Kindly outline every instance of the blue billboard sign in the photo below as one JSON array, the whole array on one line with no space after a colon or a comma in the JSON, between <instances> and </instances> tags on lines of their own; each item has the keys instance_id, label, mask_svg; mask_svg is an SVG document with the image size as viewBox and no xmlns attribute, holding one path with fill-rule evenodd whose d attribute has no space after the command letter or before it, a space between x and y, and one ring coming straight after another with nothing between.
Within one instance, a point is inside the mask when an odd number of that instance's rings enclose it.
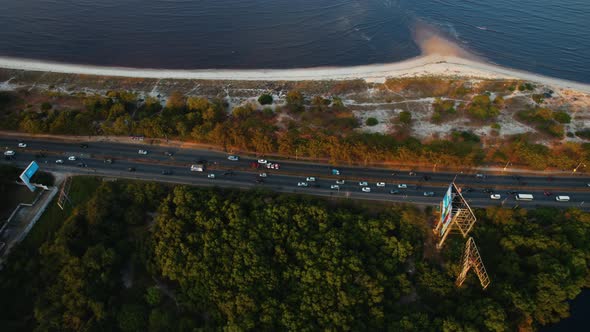
<instances>
[{"instance_id":1,"label":"blue billboard sign","mask_svg":"<svg viewBox=\"0 0 590 332\"><path fill-rule=\"evenodd\" d=\"M442 201L441 211L441 215L440 224L441 222L440 234L441 238L444 235L452 219L452 208L453 194L452 189L453 185L451 184L445 194Z\"/></svg>"},{"instance_id":2,"label":"blue billboard sign","mask_svg":"<svg viewBox=\"0 0 590 332\"><path fill-rule=\"evenodd\" d=\"M22 173L20 176L20 178L23 182L31 191L35 191L36 187L31 184L30 180L38 170L39 168L38 164L34 161L32 161L29 165Z\"/></svg>"}]
</instances>

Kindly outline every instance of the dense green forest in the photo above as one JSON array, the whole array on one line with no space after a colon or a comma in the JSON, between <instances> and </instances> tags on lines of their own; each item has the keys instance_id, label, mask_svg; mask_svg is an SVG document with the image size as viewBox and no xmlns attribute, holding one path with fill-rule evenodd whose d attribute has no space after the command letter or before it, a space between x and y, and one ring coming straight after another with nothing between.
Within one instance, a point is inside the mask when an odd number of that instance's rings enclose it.
<instances>
[{"instance_id":1,"label":"dense green forest","mask_svg":"<svg viewBox=\"0 0 590 332\"><path fill-rule=\"evenodd\" d=\"M249 192L179 186L173 187L133 182L105 182L92 178L76 178L72 186L74 205L66 210L47 211L50 216L39 222L27 239L11 253L0 274L0 326L7 331L147 331L253 330L260 331L355 330L434 331L530 331L568 316L568 301L590 284L590 215L577 210L539 209L535 211L491 209L477 211L479 221L473 233L493 283L484 292L472 274L460 290L453 285L459 269L464 239L452 236L441 253L434 249L429 226L435 211L422 211L414 207L332 201L260 191Z\"/></svg>"}]
</instances>

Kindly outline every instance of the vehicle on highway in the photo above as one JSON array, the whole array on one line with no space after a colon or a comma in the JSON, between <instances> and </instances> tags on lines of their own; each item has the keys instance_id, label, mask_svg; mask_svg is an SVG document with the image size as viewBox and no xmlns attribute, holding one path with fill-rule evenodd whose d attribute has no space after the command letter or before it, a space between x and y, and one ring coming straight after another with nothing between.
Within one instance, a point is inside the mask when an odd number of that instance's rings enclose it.
<instances>
[{"instance_id":1,"label":"vehicle on highway","mask_svg":"<svg viewBox=\"0 0 590 332\"><path fill-rule=\"evenodd\" d=\"M314 177L307 177L306 180L308 182L315 182L316 180L316 178Z\"/></svg>"},{"instance_id":2,"label":"vehicle on highway","mask_svg":"<svg viewBox=\"0 0 590 332\"><path fill-rule=\"evenodd\" d=\"M278 170L280 167L281 166L277 163L269 163L265 164L266 166L266 168L270 169L274 169Z\"/></svg>"},{"instance_id":3,"label":"vehicle on highway","mask_svg":"<svg viewBox=\"0 0 590 332\"><path fill-rule=\"evenodd\" d=\"M360 181L362 182L359 182L359 186L363 186L364 187L368 186L368 182L364 181Z\"/></svg>"},{"instance_id":4,"label":"vehicle on highway","mask_svg":"<svg viewBox=\"0 0 590 332\"><path fill-rule=\"evenodd\" d=\"M259 177L264 178L266 178L268 176L267 173L261 173L260 172Z\"/></svg>"},{"instance_id":5,"label":"vehicle on highway","mask_svg":"<svg viewBox=\"0 0 590 332\"><path fill-rule=\"evenodd\" d=\"M169 157L173 156L173 153L168 151L166 151L165 150L164 155Z\"/></svg>"},{"instance_id":6,"label":"vehicle on highway","mask_svg":"<svg viewBox=\"0 0 590 332\"><path fill-rule=\"evenodd\" d=\"M400 189L405 189L409 188L407 186L407 184L398 184L397 188L398 187Z\"/></svg>"},{"instance_id":7,"label":"vehicle on highway","mask_svg":"<svg viewBox=\"0 0 590 332\"><path fill-rule=\"evenodd\" d=\"M566 202L570 201L570 197L568 196L563 196L559 195L555 197L556 201L561 202Z\"/></svg>"},{"instance_id":8,"label":"vehicle on highway","mask_svg":"<svg viewBox=\"0 0 590 332\"><path fill-rule=\"evenodd\" d=\"M18 143L18 147L21 148L26 148L27 146L27 144L25 143L20 142L22 143Z\"/></svg>"},{"instance_id":9,"label":"vehicle on highway","mask_svg":"<svg viewBox=\"0 0 590 332\"><path fill-rule=\"evenodd\" d=\"M264 179L262 178L257 178L256 181L256 183L264 183Z\"/></svg>"},{"instance_id":10,"label":"vehicle on highway","mask_svg":"<svg viewBox=\"0 0 590 332\"><path fill-rule=\"evenodd\" d=\"M231 170L229 170L225 172L222 174L225 176L231 176L235 175L233 171Z\"/></svg>"},{"instance_id":11,"label":"vehicle on highway","mask_svg":"<svg viewBox=\"0 0 590 332\"><path fill-rule=\"evenodd\" d=\"M407 174L410 176L416 176L416 172L412 171L411 171Z\"/></svg>"},{"instance_id":12,"label":"vehicle on highway","mask_svg":"<svg viewBox=\"0 0 590 332\"><path fill-rule=\"evenodd\" d=\"M233 161L239 161L239 157L235 155L231 155L227 157L228 160Z\"/></svg>"},{"instance_id":13,"label":"vehicle on highway","mask_svg":"<svg viewBox=\"0 0 590 332\"><path fill-rule=\"evenodd\" d=\"M400 193L400 191L398 190L390 190L390 191L389 193L393 195L396 195Z\"/></svg>"},{"instance_id":14,"label":"vehicle on highway","mask_svg":"<svg viewBox=\"0 0 590 332\"><path fill-rule=\"evenodd\" d=\"M168 170L162 170L161 173L163 175L171 175L172 173L172 171Z\"/></svg>"},{"instance_id":15,"label":"vehicle on highway","mask_svg":"<svg viewBox=\"0 0 590 332\"><path fill-rule=\"evenodd\" d=\"M78 167L86 168L87 166L87 164L83 163L78 163L77 166Z\"/></svg>"},{"instance_id":16,"label":"vehicle on highway","mask_svg":"<svg viewBox=\"0 0 590 332\"><path fill-rule=\"evenodd\" d=\"M148 153L148 151L146 150L140 150L142 149L138 150L138 154L143 155L147 155Z\"/></svg>"},{"instance_id":17,"label":"vehicle on highway","mask_svg":"<svg viewBox=\"0 0 590 332\"><path fill-rule=\"evenodd\" d=\"M483 191L485 193L491 193L489 194L493 193L493 189L489 188L484 188Z\"/></svg>"},{"instance_id":18,"label":"vehicle on highway","mask_svg":"<svg viewBox=\"0 0 590 332\"><path fill-rule=\"evenodd\" d=\"M385 187L386 185L386 183L384 182L377 182L376 185L378 187Z\"/></svg>"},{"instance_id":19,"label":"vehicle on highway","mask_svg":"<svg viewBox=\"0 0 590 332\"><path fill-rule=\"evenodd\" d=\"M531 194L516 194L516 200L523 201L532 201L534 198L535 197Z\"/></svg>"},{"instance_id":20,"label":"vehicle on highway","mask_svg":"<svg viewBox=\"0 0 590 332\"><path fill-rule=\"evenodd\" d=\"M473 192L474 190L473 188L469 187L465 187L463 188L462 188L461 192Z\"/></svg>"},{"instance_id":21,"label":"vehicle on highway","mask_svg":"<svg viewBox=\"0 0 590 332\"><path fill-rule=\"evenodd\" d=\"M86 149L84 148L88 148L88 144L83 143L79 145L81 146L79 147Z\"/></svg>"},{"instance_id":22,"label":"vehicle on highway","mask_svg":"<svg viewBox=\"0 0 590 332\"><path fill-rule=\"evenodd\" d=\"M342 185L345 184L345 180L336 180L336 184Z\"/></svg>"},{"instance_id":23,"label":"vehicle on highway","mask_svg":"<svg viewBox=\"0 0 590 332\"><path fill-rule=\"evenodd\" d=\"M206 176L210 179L215 179L215 174L211 173L210 173Z\"/></svg>"},{"instance_id":24,"label":"vehicle on highway","mask_svg":"<svg viewBox=\"0 0 590 332\"><path fill-rule=\"evenodd\" d=\"M193 172L204 172L205 168L205 165L201 163L197 164L195 164L191 165L190 170Z\"/></svg>"},{"instance_id":25,"label":"vehicle on highway","mask_svg":"<svg viewBox=\"0 0 590 332\"><path fill-rule=\"evenodd\" d=\"M76 156L69 156L68 159L70 161L76 161L77 160Z\"/></svg>"},{"instance_id":26,"label":"vehicle on highway","mask_svg":"<svg viewBox=\"0 0 590 332\"><path fill-rule=\"evenodd\" d=\"M267 160L263 159L259 159L258 162L260 164L266 164L269 162Z\"/></svg>"},{"instance_id":27,"label":"vehicle on highway","mask_svg":"<svg viewBox=\"0 0 590 332\"><path fill-rule=\"evenodd\" d=\"M4 152L4 156L13 156L15 155L15 151L9 150Z\"/></svg>"},{"instance_id":28,"label":"vehicle on highway","mask_svg":"<svg viewBox=\"0 0 590 332\"><path fill-rule=\"evenodd\" d=\"M136 170L136 168L134 167L129 167L128 170L130 172L135 172Z\"/></svg>"},{"instance_id":29,"label":"vehicle on highway","mask_svg":"<svg viewBox=\"0 0 590 332\"><path fill-rule=\"evenodd\" d=\"M297 186L300 187L308 187L308 183L306 182L298 182Z\"/></svg>"},{"instance_id":30,"label":"vehicle on highway","mask_svg":"<svg viewBox=\"0 0 590 332\"><path fill-rule=\"evenodd\" d=\"M425 192L422 194L426 197L433 197L435 193L433 192Z\"/></svg>"},{"instance_id":31,"label":"vehicle on highway","mask_svg":"<svg viewBox=\"0 0 590 332\"><path fill-rule=\"evenodd\" d=\"M491 194L490 197L490 199L495 200L499 200L501 199L501 195L499 194Z\"/></svg>"},{"instance_id":32,"label":"vehicle on highway","mask_svg":"<svg viewBox=\"0 0 590 332\"><path fill-rule=\"evenodd\" d=\"M547 196L547 197L552 195L552 193L548 191L544 191L544 195Z\"/></svg>"},{"instance_id":33,"label":"vehicle on highway","mask_svg":"<svg viewBox=\"0 0 590 332\"><path fill-rule=\"evenodd\" d=\"M113 162L113 160L109 158L110 159L106 159L105 158L104 163L108 164L112 164Z\"/></svg>"},{"instance_id":34,"label":"vehicle on highway","mask_svg":"<svg viewBox=\"0 0 590 332\"><path fill-rule=\"evenodd\" d=\"M587 187L590 187L590 183L587 183Z\"/></svg>"},{"instance_id":35,"label":"vehicle on highway","mask_svg":"<svg viewBox=\"0 0 590 332\"><path fill-rule=\"evenodd\" d=\"M335 168L332 168L331 170L331 174L334 175L338 175L342 174L339 172L341 171Z\"/></svg>"},{"instance_id":36,"label":"vehicle on highway","mask_svg":"<svg viewBox=\"0 0 590 332\"><path fill-rule=\"evenodd\" d=\"M371 188L369 187L363 187L362 190L362 192L369 193L371 192Z\"/></svg>"},{"instance_id":37,"label":"vehicle on highway","mask_svg":"<svg viewBox=\"0 0 590 332\"><path fill-rule=\"evenodd\" d=\"M340 186L338 185L332 185L331 184L330 189L335 190L339 190L340 188Z\"/></svg>"},{"instance_id":38,"label":"vehicle on highway","mask_svg":"<svg viewBox=\"0 0 590 332\"><path fill-rule=\"evenodd\" d=\"M483 179L487 176L484 174L479 173L474 176L479 179Z\"/></svg>"},{"instance_id":39,"label":"vehicle on highway","mask_svg":"<svg viewBox=\"0 0 590 332\"><path fill-rule=\"evenodd\" d=\"M62 164L65 162L61 159L59 159L54 162L57 164Z\"/></svg>"},{"instance_id":40,"label":"vehicle on highway","mask_svg":"<svg viewBox=\"0 0 590 332\"><path fill-rule=\"evenodd\" d=\"M518 193L514 191L508 191L507 194L510 195L515 195Z\"/></svg>"}]
</instances>

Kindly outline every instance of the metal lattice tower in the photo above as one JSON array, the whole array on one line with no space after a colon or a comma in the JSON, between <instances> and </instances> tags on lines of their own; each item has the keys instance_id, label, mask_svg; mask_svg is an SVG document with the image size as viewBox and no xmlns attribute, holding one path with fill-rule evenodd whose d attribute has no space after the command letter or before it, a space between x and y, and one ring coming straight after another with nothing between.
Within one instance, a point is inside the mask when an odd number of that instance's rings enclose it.
<instances>
[{"instance_id":1,"label":"metal lattice tower","mask_svg":"<svg viewBox=\"0 0 590 332\"><path fill-rule=\"evenodd\" d=\"M66 177L63 184L58 198L57 205L63 210L65 207L65 203L67 202L71 204L71 202L68 196L71 185L72 180L71 177Z\"/></svg>"},{"instance_id":2,"label":"metal lattice tower","mask_svg":"<svg viewBox=\"0 0 590 332\"><path fill-rule=\"evenodd\" d=\"M471 208L462 195L460 191L456 186L454 182L451 185L452 192L451 215L451 220L443 234L440 234L441 228L444 228L443 223L439 221L434 231L440 239L439 243L437 244L437 248L440 249L449 234L459 232L465 239L477 220ZM440 208L442 214L443 211L442 202Z\"/></svg>"},{"instance_id":3,"label":"metal lattice tower","mask_svg":"<svg viewBox=\"0 0 590 332\"><path fill-rule=\"evenodd\" d=\"M480 255L476 246L475 242L471 236L467 241L463 258L463 263L462 270L457 279L456 282L457 287L461 287L465 280L468 272L473 268L478 277L482 287L485 290L489 285L491 281L490 280Z\"/></svg>"}]
</instances>

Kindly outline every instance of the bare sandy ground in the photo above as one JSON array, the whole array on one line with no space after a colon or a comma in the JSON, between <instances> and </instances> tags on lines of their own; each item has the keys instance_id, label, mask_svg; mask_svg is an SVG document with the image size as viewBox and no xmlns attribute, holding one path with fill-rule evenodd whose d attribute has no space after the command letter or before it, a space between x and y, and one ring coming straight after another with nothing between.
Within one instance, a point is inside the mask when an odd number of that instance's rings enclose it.
<instances>
[{"instance_id":1,"label":"bare sandy ground","mask_svg":"<svg viewBox=\"0 0 590 332\"><path fill-rule=\"evenodd\" d=\"M395 63L366 65L346 67L325 67L290 69L256 69L230 70L224 69L194 70L146 69L115 67L107 67L46 62L33 60L0 57L0 68L33 71L90 75L166 79L240 80L269 81L337 80L363 79L370 82L384 82L386 78L425 76L442 76L484 78L493 79L521 79L539 83L556 88L576 90L590 94L590 85L540 75L489 64L479 60L463 58L453 55L430 54Z\"/></svg>"}]
</instances>

